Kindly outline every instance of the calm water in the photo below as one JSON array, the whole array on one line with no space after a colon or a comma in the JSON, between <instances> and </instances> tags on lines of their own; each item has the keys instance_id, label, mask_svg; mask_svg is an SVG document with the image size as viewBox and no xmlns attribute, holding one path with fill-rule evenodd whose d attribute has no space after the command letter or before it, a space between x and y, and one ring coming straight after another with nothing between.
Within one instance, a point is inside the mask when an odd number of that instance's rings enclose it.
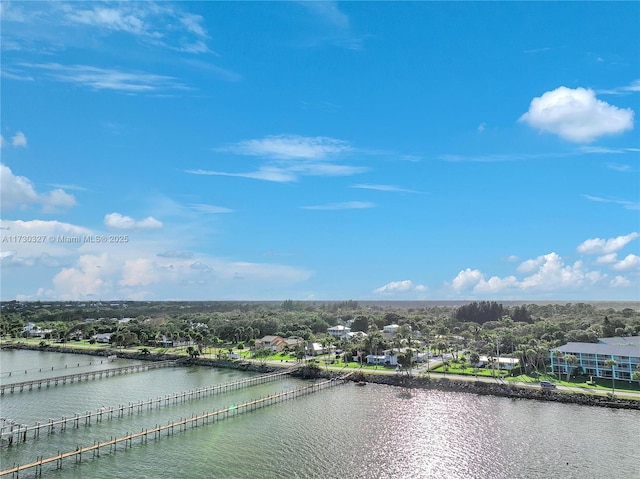
<instances>
[{"instance_id":1,"label":"calm water","mask_svg":"<svg viewBox=\"0 0 640 479\"><path fill-rule=\"evenodd\" d=\"M68 459L61 470L43 469L43 477L68 478L371 478L482 478L631 478L640 478L640 457L638 453L640 412L615 410L433 391L413 391L374 385L363 387L348 384L194 429L130 448L76 464ZM161 369L19 393L6 393L1 400L0 415L29 425L108 406L115 406L252 376L239 371L195 367ZM307 383L287 378L280 381L139 413L50 435L43 431L40 438L0 449L2 469L111 438L288 389ZM57 375L80 370L126 365L124 360L102 365L97 357L32 351L0 351L0 379L5 383L34 379L44 374ZM33 471L19 476L33 478Z\"/></svg>"}]
</instances>

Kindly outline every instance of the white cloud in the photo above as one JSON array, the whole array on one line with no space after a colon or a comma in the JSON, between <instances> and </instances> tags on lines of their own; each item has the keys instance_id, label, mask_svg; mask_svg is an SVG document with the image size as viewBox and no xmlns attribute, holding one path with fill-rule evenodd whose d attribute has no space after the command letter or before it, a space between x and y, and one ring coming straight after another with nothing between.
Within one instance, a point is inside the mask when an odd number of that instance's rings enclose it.
<instances>
[{"instance_id":1,"label":"white cloud","mask_svg":"<svg viewBox=\"0 0 640 479\"><path fill-rule=\"evenodd\" d=\"M601 256L600 256L596 259L596 263L601 264L611 264L616 262L617 260L617 254L615 253L611 253Z\"/></svg>"},{"instance_id":2,"label":"white cloud","mask_svg":"<svg viewBox=\"0 0 640 479\"><path fill-rule=\"evenodd\" d=\"M458 291L468 289L475 286L480 282L484 280L484 275L480 271L476 269L472 270L469 267L465 270L461 270L458 274L454 279L452 283L453 288Z\"/></svg>"},{"instance_id":3,"label":"white cloud","mask_svg":"<svg viewBox=\"0 0 640 479\"><path fill-rule=\"evenodd\" d=\"M636 232L629 233L631 234L608 239L594 238L586 240L577 247L577 251L582 254L591 255L598 255L614 253L620 250L632 241L640 237L640 234Z\"/></svg>"},{"instance_id":4,"label":"white cloud","mask_svg":"<svg viewBox=\"0 0 640 479\"><path fill-rule=\"evenodd\" d=\"M633 254L628 254L625 258L618 262L612 265L612 269L619 271L626 271L633 270L640 271L640 256Z\"/></svg>"},{"instance_id":5,"label":"white cloud","mask_svg":"<svg viewBox=\"0 0 640 479\"><path fill-rule=\"evenodd\" d=\"M640 78L627 85L607 90L598 90L598 94L610 94L619 95L631 93L640 91Z\"/></svg>"},{"instance_id":6,"label":"white cloud","mask_svg":"<svg viewBox=\"0 0 640 479\"><path fill-rule=\"evenodd\" d=\"M106 214L104 218L104 224L108 227L116 229L153 229L162 228L163 223L150 216L141 220L135 220L131 217L122 215L114 212L115 213Z\"/></svg>"},{"instance_id":7,"label":"white cloud","mask_svg":"<svg viewBox=\"0 0 640 479\"><path fill-rule=\"evenodd\" d=\"M615 163L609 163L605 166L610 169L614 171L621 172L628 172L632 171L632 169L629 165L625 164Z\"/></svg>"},{"instance_id":8,"label":"white cloud","mask_svg":"<svg viewBox=\"0 0 640 479\"><path fill-rule=\"evenodd\" d=\"M107 8L99 6L89 10L85 10L77 9L68 13L66 19L74 23L90 25L96 27L102 27L116 31L121 31L138 35L144 33L146 29L142 18L134 14L131 10L125 11L121 9L113 8Z\"/></svg>"},{"instance_id":9,"label":"white cloud","mask_svg":"<svg viewBox=\"0 0 640 479\"><path fill-rule=\"evenodd\" d=\"M614 288L622 287L625 288L631 286L631 282L626 278L622 276L618 275L614 279L610 281L610 286Z\"/></svg>"},{"instance_id":10,"label":"white cloud","mask_svg":"<svg viewBox=\"0 0 640 479\"><path fill-rule=\"evenodd\" d=\"M599 274L592 272L587 273L583 267L582 262L578 261L571 265L565 265L561 257L557 253L553 252L538 258L539 270L530 276L526 277L519 283L519 287L526 290L530 289L547 291L557 289L568 289L582 286L586 283L594 284L599 278Z\"/></svg>"},{"instance_id":11,"label":"white cloud","mask_svg":"<svg viewBox=\"0 0 640 479\"><path fill-rule=\"evenodd\" d=\"M554 252L526 262L528 266L537 265L537 269L529 271L529 275L520 279L512 275L504 277L493 276L489 280L485 280L484 274L478 270L467 269L460 272L450 285L457 295L467 295L471 294L483 296L510 295L514 297L519 297L524 293L530 297L552 293L556 295L570 294L577 291L588 291L595 287L602 287L609 276L597 270L591 270L579 260L571 265L565 264L562 258ZM626 261L620 262L620 270L637 269L640 264L639 258L630 254ZM624 287L631 286L631 281L619 275L615 280L609 282L609 286Z\"/></svg>"},{"instance_id":12,"label":"white cloud","mask_svg":"<svg viewBox=\"0 0 640 479\"><path fill-rule=\"evenodd\" d=\"M122 286L145 286L157 282L160 278L153 261L147 258L137 258L130 260L126 260L122 268L122 279L117 283Z\"/></svg>"},{"instance_id":13,"label":"white cloud","mask_svg":"<svg viewBox=\"0 0 640 479\"><path fill-rule=\"evenodd\" d=\"M203 204L191 204L190 207L194 210L201 213L216 214L221 214L232 213L234 210L227 208L213 205Z\"/></svg>"},{"instance_id":14,"label":"white cloud","mask_svg":"<svg viewBox=\"0 0 640 479\"><path fill-rule=\"evenodd\" d=\"M79 257L76 266L64 268L52 278L53 287L58 291L59 298L69 300L95 298L104 297L112 293L112 283L109 279L104 277L111 273L109 265L116 265L106 253L101 255L83 255Z\"/></svg>"},{"instance_id":15,"label":"white cloud","mask_svg":"<svg viewBox=\"0 0 640 479\"><path fill-rule=\"evenodd\" d=\"M352 149L350 145L345 141L326 137L306 137L294 135L276 135L258 139L246 140L219 150L224 151L229 151L236 154L255 156L260 156L273 159L291 160L292 159L301 159L314 160L323 159L330 155L334 155L348 151Z\"/></svg>"},{"instance_id":16,"label":"white cloud","mask_svg":"<svg viewBox=\"0 0 640 479\"><path fill-rule=\"evenodd\" d=\"M632 202L634 201L616 199L599 197L590 195L581 195L585 198L589 200L594 202L607 203L617 204L622 206L626 209L635 210L640 210L640 202Z\"/></svg>"},{"instance_id":17,"label":"white cloud","mask_svg":"<svg viewBox=\"0 0 640 479\"><path fill-rule=\"evenodd\" d=\"M387 192L415 193L416 191L395 186L391 185L371 184L355 184L350 186L351 188L364 189Z\"/></svg>"},{"instance_id":18,"label":"white cloud","mask_svg":"<svg viewBox=\"0 0 640 479\"><path fill-rule=\"evenodd\" d=\"M45 193L38 193L35 189L32 183L28 178L14 175L10 168L3 164L0 164L0 194L2 211L8 211L17 208L23 208L29 205L40 205L43 212L51 213L62 207L68 207L76 205L76 201L74 196L67 193L60 189L56 189Z\"/></svg>"},{"instance_id":19,"label":"white cloud","mask_svg":"<svg viewBox=\"0 0 640 479\"><path fill-rule=\"evenodd\" d=\"M363 209L372 208L376 205L370 202L356 201L350 201L346 202L332 203L321 205L304 206L300 208L314 210L335 210L358 209Z\"/></svg>"},{"instance_id":20,"label":"white cloud","mask_svg":"<svg viewBox=\"0 0 640 479\"><path fill-rule=\"evenodd\" d=\"M27 139L25 135L22 131L19 131L11 138L12 146L17 148L20 147L26 148L27 146Z\"/></svg>"},{"instance_id":21,"label":"white cloud","mask_svg":"<svg viewBox=\"0 0 640 479\"><path fill-rule=\"evenodd\" d=\"M618 108L596 98L593 90L582 88L573 89L565 87L560 87L554 90L546 92L540 97L534 98L531 102L528 112L522 115L519 120L534 128L555 134L566 140L573 142L588 143L604 135L618 134L633 128L633 110Z\"/></svg>"},{"instance_id":22,"label":"white cloud","mask_svg":"<svg viewBox=\"0 0 640 479\"><path fill-rule=\"evenodd\" d=\"M64 65L57 63L45 63L41 64L22 64L24 66L46 71L52 79L62 82L71 83L87 87L96 90L111 90L129 93L147 93L171 90L187 90L188 88L177 81L175 77L136 71L127 71L110 68L103 68L86 65Z\"/></svg>"},{"instance_id":23,"label":"white cloud","mask_svg":"<svg viewBox=\"0 0 640 479\"><path fill-rule=\"evenodd\" d=\"M332 160L337 156L354 150L346 141L325 137L307 137L292 135L278 135L257 139L246 140L221 148L217 148L216 151L263 158L266 162L256 170L248 172L228 172L198 169L189 169L184 171L191 174L250 178L267 181L280 182L295 182L302 176L348 176L367 171L367 168L333 163Z\"/></svg>"},{"instance_id":24,"label":"white cloud","mask_svg":"<svg viewBox=\"0 0 640 479\"><path fill-rule=\"evenodd\" d=\"M518 286L518 282L515 276L510 276L503 278L493 276L487 281L482 279L474 286L473 290L474 292L489 293L498 293L505 290Z\"/></svg>"},{"instance_id":25,"label":"white cloud","mask_svg":"<svg viewBox=\"0 0 640 479\"><path fill-rule=\"evenodd\" d=\"M61 8L49 10L50 22L57 20L67 28L73 27L80 28L84 26L90 27L93 32L98 31L103 35L113 32L121 32L129 34L151 45L157 45L179 51L185 51L193 53L199 53L210 52L207 46L208 34L202 24L204 20L202 16L185 12L168 3L140 2L124 2L116 4L112 3L108 5L95 4L90 8L84 8L75 3L62 3ZM55 16L59 11L63 13L63 17L58 20Z\"/></svg>"},{"instance_id":26,"label":"white cloud","mask_svg":"<svg viewBox=\"0 0 640 479\"><path fill-rule=\"evenodd\" d=\"M189 259L193 257L194 253L189 251L175 250L170 250L160 253L158 253L157 256L165 258L170 258Z\"/></svg>"},{"instance_id":27,"label":"white cloud","mask_svg":"<svg viewBox=\"0 0 640 479\"><path fill-rule=\"evenodd\" d=\"M396 281L390 282L381 287L377 288L373 291L376 294L390 294L397 293L420 292L425 292L427 289L425 285L419 284L415 285L411 280L405 280L401 281Z\"/></svg>"}]
</instances>

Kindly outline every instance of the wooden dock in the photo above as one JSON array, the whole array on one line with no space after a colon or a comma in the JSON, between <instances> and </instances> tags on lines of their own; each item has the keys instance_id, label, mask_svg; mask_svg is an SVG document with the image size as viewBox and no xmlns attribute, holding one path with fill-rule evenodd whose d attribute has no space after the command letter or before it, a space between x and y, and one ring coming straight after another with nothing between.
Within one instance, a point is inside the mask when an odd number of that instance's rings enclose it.
<instances>
[{"instance_id":1,"label":"wooden dock","mask_svg":"<svg viewBox=\"0 0 640 479\"><path fill-rule=\"evenodd\" d=\"M43 386L47 387L54 386L61 384L80 382L84 380L95 379L117 375L154 369L176 365L174 360L167 361L149 362L146 363L121 367L65 375L61 376L45 378L7 384L0 384L0 396L6 392L21 392L25 390L41 389Z\"/></svg>"},{"instance_id":2,"label":"wooden dock","mask_svg":"<svg viewBox=\"0 0 640 479\"><path fill-rule=\"evenodd\" d=\"M8 445L18 442L25 442L30 438L35 439L40 437L41 430L46 430L49 435L57 430L61 432L66 430L69 425L74 428L82 426L90 426L92 422L99 423L106 419L118 418L138 413L206 397L212 395L237 390L256 385L278 380L289 375L289 371L282 372L271 373L226 383L208 386L192 390L175 393L152 399L111 407L101 407L96 412L88 411L63 417L57 420L51 419L47 422L43 423L38 422L32 426L16 423L7 418L0 418L0 443Z\"/></svg>"},{"instance_id":3,"label":"wooden dock","mask_svg":"<svg viewBox=\"0 0 640 479\"><path fill-rule=\"evenodd\" d=\"M22 465L14 465L12 468L0 471L0 477L9 475L17 479L21 471L35 470L35 477L41 476L43 465L55 463L57 470L62 467L63 460L73 458L79 464L82 460L82 456L91 453L91 457L100 457L100 452L108 448L108 453L116 453L118 444L124 444L124 449L130 448L134 439L140 439L141 444L146 444L150 436L154 439L160 439L165 432L167 436L172 436L176 432L185 431L189 426L193 428L232 417L277 403L307 395L345 382L346 377L339 379L332 379L287 391L237 405L232 405L228 407L214 411L171 422L166 425L145 429L137 433L129 434L118 438L114 438L82 448L78 446L75 450L45 458L41 457L30 463Z\"/></svg>"}]
</instances>

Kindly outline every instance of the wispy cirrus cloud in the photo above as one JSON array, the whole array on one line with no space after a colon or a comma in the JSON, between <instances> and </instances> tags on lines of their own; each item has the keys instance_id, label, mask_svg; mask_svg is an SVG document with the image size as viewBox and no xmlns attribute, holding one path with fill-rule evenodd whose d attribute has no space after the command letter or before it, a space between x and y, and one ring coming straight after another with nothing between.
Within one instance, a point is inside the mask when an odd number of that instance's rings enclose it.
<instances>
[{"instance_id":1,"label":"wispy cirrus cloud","mask_svg":"<svg viewBox=\"0 0 640 479\"><path fill-rule=\"evenodd\" d=\"M194 211L202 213L213 214L223 214L232 213L234 210L224 207L217 206L213 205L198 203L200 204L193 204L189 205Z\"/></svg>"},{"instance_id":2,"label":"wispy cirrus cloud","mask_svg":"<svg viewBox=\"0 0 640 479\"><path fill-rule=\"evenodd\" d=\"M418 193L417 191L403 188L392 185L370 184L355 184L350 186L351 188L372 190L386 192L412 193Z\"/></svg>"},{"instance_id":3,"label":"wispy cirrus cloud","mask_svg":"<svg viewBox=\"0 0 640 479\"><path fill-rule=\"evenodd\" d=\"M375 204L370 202L356 201L350 201L346 202L341 202L324 204L318 205L302 206L301 209L316 210L337 210L360 209L366 209L375 207Z\"/></svg>"},{"instance_id":4,"label":"wispy cirrus cloud","mask_svg":"<svg viewBox=\"0 0 640 479\"><path fill-rule=\"evenodd\" d=\"M141 93L158 92L170 90L188 90L189 88L182 84L174 77L138 71L128 71L109 68L103 68L86 65L64 65L57 63L49 63L31 64L23 63L22 66L42 71L50 78L57 81L79 85L96 90L110 90L128 93Z\"/></svg>"},{"instance_id":5,"label":"wispy cirrus cloud","mask_svg":"<svg viewBox=\"0 0 640 479\"><path fill-rule=\"evenodd\" d=\"M306 32L309 37L307 41L308 46L315 46L327 44L352 50L362 50L364 43L364 37L354 34L349 17L339 7L338 3L334 1L324 1L320 2L301 2L299 3L307 12L311 14L311 18L315 21Z\"/></svg>"},{"instance_id":6,"label":"wispy cirrus cloud","mask_svg":"<svg viewBox=\"0 0 640 479\"><path fill-rule=\"evenodd\" d=\"M637 79L627 85L611 89L607 89L597 90L597 94L603 94L622 95L636 92L640 92L640 79Z\"/></svg>"},{"instance_id":7,"label":"wispy cirrus cloud","mask_svg":"<svg viewBox=\"0 0 640 479\"><path fill-rule=\"evenodd\" d=\"M366 167L333 163L335 159L353 151L353 147L347 141L325 137L306 137L294 135L279 135L256 139L246 140L215 149L214 151L259 158L266 162L255 170L246 172L234 172L203 169L186 169L185 173L201 175L238 177L277 182L294 182L305 176L349 176L367 171Z\"/></svg>"},{"instance_id":8,"label":"wispy cirrus cloud","mask_svg":"<svg viewBox=\"0 0 640 479\"><path fill-rule=\"evenodd\" d=\"M220 148L215 150L219 151L230 152L234 154L263 157L282 160L295 159L322 160L329 156L347 152L352 150L351 144L343 140L326 137L307 137L295 135L273 135L263 138L246 140Z\"/></svg>"},{"instance_id":9,"label":"wispy cirrus cloud","mask_svg":"<svg viewBox=\"0 0 640 479\"><path fill-rule=\"evenodd\" d=\"M83 30L90 29L93 39L92 46L98 46L103 38L115 33L128 35L134 42L189 53L210 53L208 45L209 36L202 16L185 11L178 5L165 2L76 2L5 2L2 7L3 19L3 34L8 40L13 49L32 49L41 43L46 44L47 48L61 49L71 44L86 47L86 43L80 44L77 39L82 37Z\"/></svg>"},{"instance_id":10,"label":"wispy cirrus cloud","mask_svg":"<svg viewBox=\"0 0 640 479\"><path fill-rule=\"evenodd\" d=\"M640 203L628 200L624 200L612 198L608 198L590 195L584 194L583 193L582 197L586 199L594 202L609 203L620 205L626 209L635 210L640 210Z\"/></svg>"}]
</instances>

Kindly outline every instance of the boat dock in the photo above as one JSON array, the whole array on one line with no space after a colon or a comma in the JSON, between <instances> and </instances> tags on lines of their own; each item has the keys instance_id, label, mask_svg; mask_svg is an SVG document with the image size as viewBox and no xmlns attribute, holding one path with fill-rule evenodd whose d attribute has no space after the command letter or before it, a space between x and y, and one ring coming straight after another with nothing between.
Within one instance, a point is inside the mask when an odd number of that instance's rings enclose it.
<instances>
[{"instance_id":1,"label":"boat dock","mask_svg":"<svg viewBox=\"0 0 640 479\"><path fill-rule=\"evenodd\" d=\"M131 402L126 405L120 405L112 407L101 407L96 412L88 411L68 416L64 416L57 420L51 419L44 423L38 422L34 425L18 424L7 418L0 418L0 441L2 445L9 445L19 442L25 442L29 439L38 439L42 430L46 430L48 434L52 434L57 430L61 432L65 431L67 427L78 428L82 426L90 426L92 422L99 423L104 419L108 420L138 413L206 397L216 394L237 390L256 385L278 380L289 375L289 371L285 371L257 376L246 379L221 384L213 385L137 402Z\"/></svg>"},{"instance_id":2,"label":"boat dock","mask_svg":"<svg viewBox=\"0 0 640 479\"><path fill-rule=\"evenodd\" d=\"M105 378L111 376L155 369L165 367L174 366L176 362L172 360L167 361L149 362L142 364L132 365L120 367L65 375L61 376L37 379L33 380L6 384L0 384L0 396L8 392L21 392L27 390L40 389L44 386L47 387L76 382L80 382L84 380Z\"/></svg>"}]
</instances>

